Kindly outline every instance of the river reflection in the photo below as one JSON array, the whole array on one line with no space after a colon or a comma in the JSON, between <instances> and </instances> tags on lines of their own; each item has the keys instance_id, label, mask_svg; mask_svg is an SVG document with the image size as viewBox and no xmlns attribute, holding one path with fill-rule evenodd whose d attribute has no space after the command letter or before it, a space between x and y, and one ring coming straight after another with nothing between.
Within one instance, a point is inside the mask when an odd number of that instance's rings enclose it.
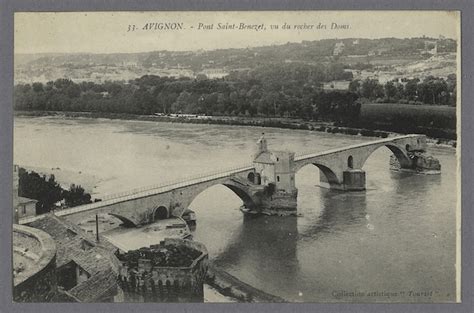
<instances>
[{"instance_id":1,"label":"river reflection","mask_svg":"<svg viewBox=\"0 0 474 313\"><path fill-rule=\"evenodd\" d=\"M284 281L293 278L298 270L298 263L296 250L298 237L297 222L297 217L291 216L282 218L273 216L258 216L244 215L241 226L229 243L226 249L215 258L216 265L225 264L230 266L239 264L240 267L243 263L248 270L247 275L258 277L265 277L269 275L274 275L278 273Z\"/></svg>"},{"instance_id":2,"label":"river reflection","mask_svg":"<svg viewBox=\"0 0 474 313\"><path fill-rule=\"evenodd\" d=\"M365 221L366 214L365 209L366 192L354 192L348 197L346 193L339 191L335 191L321 188L320 195L320 202L321 212L314 223L310 225L300 232L300 236L303 237L317 238L329 233L334 233L340 230L346 230L346 227L350 227L359 225Z\"/></svg>"}]
</instances>

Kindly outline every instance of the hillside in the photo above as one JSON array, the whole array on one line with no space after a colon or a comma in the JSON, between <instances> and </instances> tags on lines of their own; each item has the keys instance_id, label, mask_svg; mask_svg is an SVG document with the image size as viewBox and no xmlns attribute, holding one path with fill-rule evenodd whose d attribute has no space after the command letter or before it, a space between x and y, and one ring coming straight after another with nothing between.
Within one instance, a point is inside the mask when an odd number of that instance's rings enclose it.
<instances>
[{"instance_id":1,"label":"hillside","mask_svg":"<svg viewBox=\"0 0 474 313\"><path fill-rule=\"evenodd\" d=\"M312 65L319 63L342 63L347 70L395 70L400 73L405 70L396 67L411 65L416 71L417 63L423 62L435 54L442 57L456 52L456 42L451 39L418 38L402 39L393 38L373 39L351 39L329 39L296 43L240 49L230 49L186 51L158 51L138 53L90 54L81 53L75 54L61 54L15 55L15 83L30 83L36 81L45 82L59 78L69 78L76 81L87 81L102 82L107 80L114 81L125 81L146 75L197 77L200 73L212 79L223 77L234 71L244 71L262 65L280 63L300 63ZM456 68L449 64L447 71L454 73Z\"/></svg>"}]
</instances>

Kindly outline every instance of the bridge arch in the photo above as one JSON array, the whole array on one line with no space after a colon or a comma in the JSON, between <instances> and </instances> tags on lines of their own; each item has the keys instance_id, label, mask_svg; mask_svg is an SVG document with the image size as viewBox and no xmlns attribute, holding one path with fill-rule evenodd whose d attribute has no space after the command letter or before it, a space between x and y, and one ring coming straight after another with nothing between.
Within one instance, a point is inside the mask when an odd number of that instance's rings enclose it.
<instances>
[{"instance_id":1,"label":"bridge arch","mask_svg":"<svg viewBox=\"0 0 474 313\"><path fill-rule=\"evenodd\" d=\"M168 218L169 216L169 210L164 206L159 206L155 208L154 208L152 212L151 219L152 222L159 220Z\"/></svg>"},{"instance_id":2,"label":"bridge arch","mask_svg":"<svg viewBox=\"0 0 474 313\"><path fill-rule=\"evenodd\" d=\"M320 175L320 181L325 182L327 182L330 186L333 185L337 185L341 184L336 174L332 169L327 166L320 163L308 163L298 168L297 169L295 174L304 167L311 164L317 167L323 175Z\"/></svg>"},{"instance_id":3,"label":"bridge arch","mask_svg":"<svg viewBox=\"0 0 474 313\"><path fill-rule=\"evenodd\" d=\"M223 183L222 185L226 186L229 189L235 193L244 203L244 204L253 206L255 205L254 201L247 191L242 188L240 188L234 184Z\"/></svg>"},{"instance_id":4,"label":"bridge arch","mask_svg":"<svg viewBox=\"0 0 474 313\"><path fill-rule=\"evenodd\" d=\"M190 206L196 198L207 190L213 187L221 185L226 187L236 195L244 204L247 208L252 208L256 206L254 199L251 195L247 189L246 191L245 185L236 183L230 180L222 182L217 182L214 184L208 185L194 193L185 201L181 203L184 207L182 211L178 212L175 211L171 214L175 215L180 216L184 210Z\"/></svg>"},{"instance_id":5,"label":"bridge arch","mask_svg":"<svg viewBox=\"0 0 474 313\"><path fill-rule=\"evenodd\" d=\"M123 222L123 226L126 227L135 227L138 225L135 222L129 219L128 218L118 214L112 213L110 213L108 214L117 218L121 221Z\"/></svg>"},{"instance_id":6,"label":"bridge arch","mask_svg":"<svg viewBox=\"0 0 474 313\"><path fill-rule=\"evenodd\" d=\"M412 164L411 160L408 156L408 150L410 149L410 145L408 144L407 143L405 147L401 147L395 144L391 143L388 143L377 146L370 150L368 154L363 157L365 158L361 160L361 163L360 168L362 168L366 162L369 157L376 151L381 148L384 147L388 148L395 156L400 164L401 168L409 168Z\"/></svg>"}]
</instances>

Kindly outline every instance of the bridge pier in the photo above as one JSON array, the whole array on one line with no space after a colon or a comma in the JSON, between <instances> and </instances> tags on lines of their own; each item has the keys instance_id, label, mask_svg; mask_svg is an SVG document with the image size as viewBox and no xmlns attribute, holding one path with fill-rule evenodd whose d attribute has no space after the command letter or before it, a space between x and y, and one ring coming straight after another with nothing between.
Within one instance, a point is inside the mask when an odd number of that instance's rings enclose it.
<instances>
[{"instance_id":1,"label":"bridge pier","mask_svg":"<svg viewBox=\"0 0 474 313\"><path fill-rule=\"evenodd\" d=\"M344 190L349 191L361 191L366 189L366 172L361 169L352 169L343 172L343 182Z\"/></svg>"},{"instance_id":2,"label":"bridge pier","mask_svg":"<svg viewBox=\"0 0 474 313\"><path fill-rule=\"evenodd\" d=\"M342 172L342 182L334 180L330 182L327 177L322 170L320 172L320 186L329 189L344 191L361 191L366 189L366 172L361 169L349 169Z\"/></svg>"},{"instance_id":3,"label":"bridge pier","mask_svg":"<svg viewBox=\"0 0 474 313\"><path fill-rule=\"evenodd\" d=\"M248 212L255 213L261 213L271 215L296 215L297 205L297 197L298 191L295 185L295 176L294 153L286 151L274 151L270 152L267 148L267 142L263 134L257 143L257 151L254 158L254 163L256 174L259 178L259 182L264 186L263 190L256 192L255 196L259 201L253 210L248 210Z\"/></svg>"},{"instance_id":4,"label":"bridge pier","mask_svg":"<svg viewBox=\"0 0 474 313\"><path fill-rule=\"evenodd\" d=\"M283 216L292 215L296 215L297 211L297 188L291 193L286 192L278 191L271 195L262 197L258 207L258 212L269 215L276 215Z\"/></svg>"}]
</instances>

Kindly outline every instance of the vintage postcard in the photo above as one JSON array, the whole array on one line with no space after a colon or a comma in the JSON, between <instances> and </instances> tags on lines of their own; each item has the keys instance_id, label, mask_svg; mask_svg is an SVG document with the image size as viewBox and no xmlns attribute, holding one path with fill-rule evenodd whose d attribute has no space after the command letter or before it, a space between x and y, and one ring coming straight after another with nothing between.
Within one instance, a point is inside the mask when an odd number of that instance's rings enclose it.
<instances>
[{"instance_id":1,"label":"vintage postcard","mask_svg":"<svg viewBox=\"0 0 474 313\"><path fill-rule=\"evenodd\" d=\"M401 303L453 303L461 300L459 143L460 137L460 14L456 11L179 11L113 12L16 12L14 18L14 130L12 258L14 302L225 302Z\"/></svg>"}]
</instances>

